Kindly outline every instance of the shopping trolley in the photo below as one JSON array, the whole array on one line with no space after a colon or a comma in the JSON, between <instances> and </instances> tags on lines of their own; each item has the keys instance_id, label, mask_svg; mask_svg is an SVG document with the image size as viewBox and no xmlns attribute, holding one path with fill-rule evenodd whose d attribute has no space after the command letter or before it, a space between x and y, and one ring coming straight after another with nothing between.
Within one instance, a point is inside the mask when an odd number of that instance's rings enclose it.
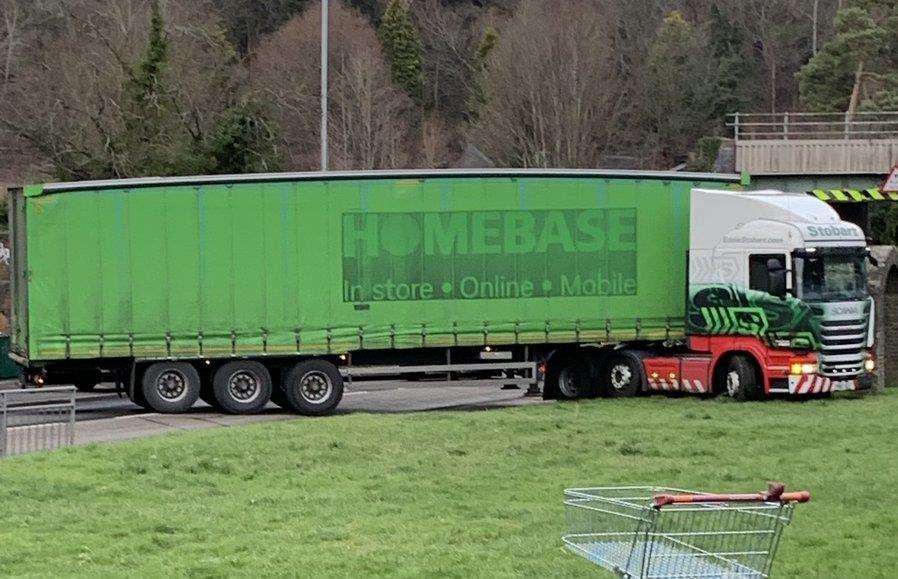
<instances>
[{"instance_id":1,"label":"shopping trolley","mask_svg":"<svg viewBox=\"0 0 898 579\"><path fill-rule=\"evenodd\" d=\"M783 485L771 485L766 493L731 495L713 495L671 488L644 486L567 489L564 493L569 532L562 539L570 550L596 564L627 578L705 578L768 577L783 526L790 522L795 502L807 502L811 496L806 492L785 493Z\"/></svg>"}]
</instances>

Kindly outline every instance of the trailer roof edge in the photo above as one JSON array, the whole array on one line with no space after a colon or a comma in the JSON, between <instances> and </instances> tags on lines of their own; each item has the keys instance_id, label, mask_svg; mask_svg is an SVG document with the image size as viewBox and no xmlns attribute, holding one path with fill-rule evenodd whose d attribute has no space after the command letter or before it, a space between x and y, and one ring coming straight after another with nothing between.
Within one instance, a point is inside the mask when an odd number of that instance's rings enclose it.
<instances>
[{"instance_id":1,"label":"trailer roof edge","mask_svg":"<svg viewBox=\"0 0 898 579\"><path fill-rule=\"evenodd\" d=\"M149 177L128 179L49 183L42 186L31 186L26 188L26 196L82 190L188 185L204 185L317 180L335 180L404 178L408 179L434 177L541 177L579 177L618 178L689 181L715 181L740 184L742 177L738 174L656 171L639 171L584 169L454 169L448 170L422 169L418 170L393 170L269 173L233 175L210 175L175 177Z\"/></svg>"}]
</instances>

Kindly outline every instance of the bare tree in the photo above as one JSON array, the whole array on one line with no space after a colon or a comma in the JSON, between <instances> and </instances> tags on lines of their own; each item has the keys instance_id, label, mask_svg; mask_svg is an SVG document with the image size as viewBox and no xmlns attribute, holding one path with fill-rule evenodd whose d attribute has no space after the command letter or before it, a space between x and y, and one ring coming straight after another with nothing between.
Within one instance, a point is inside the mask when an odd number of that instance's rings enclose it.
<instances>
[{"instance_id":1,"label":"bare tree","mask_svg":"<svg viewBox=\"0 0 898 579\"><path fill-rule=\"evenodd\" d=\"M0 118L6 127L26 140L53 164L58 177L69 179L130 176L144 171L132 148L123 143L126 103L125 89L146 49L149 30L150 0L71 0L62 4L60 16L33 47L27 65L8 84L6 97L0 105ZM207 0L170 0L165 3L166 32L170 47L165 80L173 110L158 131L171 147L172 162L183 171L191 170L184 162L182 145L203 142L233 99L233 85L240 80L241 70L233 66L233 52Z\"/></svg>"},{"instance_id":2,"label":"bare tree","mask_svg":"<svg viewBox=\"0 0 898 579\"><path fill-rule=\"evenodd\" d=\"M603 154L617 150L618 139L630 107L626 64L620 63L615 41L615 17L607 3L593 0L573 0L563 3L535 0L523 4L513 19L502 32L500 42L489 62L484 84L486 102L472 136L485 153L501 164L527 166L594 167L598 165Z\"/></svg>"},{"instance_id":3,"label":"bare tree","mask_svg":"<svg viewBox=\"0 0 898 579\"><path fill-rule=\"evenodd\" d=\"M281 25L298 13L308 4L311 0L213 0L227 27L229 37L232 41L240 56L244 56L252 52L264 36L274 31Z\"/></svg>"},{"instance_id":4,"label":"bare tree","mask_svg":"<svg viewBox=\"0 0 898 579\"><path fill-rule=\"evenodd\" d=\"M353 10L334 3L331 14L330 59L330 154L333 166L340 169L366 169L399 167L409 164L410 121L414 108L410 99L394 86L374 30L366 19ZM288 166L295 169L309 169L316 166L318 153L312 144L317 143L320 129L318 124L320 87L318 54L320 49L319 26L319 7L310 7L261 44L255 55L253 83L256 89L276 106L278 122L288 157Z\"/></svg>"},{"instance_id":5,"label":"bare tree","mask_svg":"<svg viewBox=\"0 0 898 579\"><path fill-rule=\"evenodd\" d=\"M11 1L2 7L2 16L3 26L2 33L4 58L3 59L3 79L4 83L8 82L12 71L13 60L21 43L21 37L20 28L22 24L23 16L23 11L17 2Z\"/></svg>"},{"instance_id":6,"label":"bare tree","mask_svg":"<svg viewBox=\"0 0 898 579\"><path fill-rule=\"evenodd\" d=\"M3 0L0 4L0 75L4 84L9 82L16 73L28 62L32 52L48 30L52 30L54 21L60 17L64 6L63 0Z\"/></svg>"},{"instance_id":7,"label":"bare tree","mask_svg":"<svg viewBox=\"0 0 898 579\"><path fill-rule=\"evenodd\" d=\"M481 66L477 51L485 32L484 19L485 11L470 4L446 7L440 0L421 0L413 4L416 21L420 30L423 46L423 71L425 78L424 98L428 105L437 109L443 115L454 120L470 118L471 107L477 103L472 102L478 89L477 83Z\"/></svg>"}]
</instances>

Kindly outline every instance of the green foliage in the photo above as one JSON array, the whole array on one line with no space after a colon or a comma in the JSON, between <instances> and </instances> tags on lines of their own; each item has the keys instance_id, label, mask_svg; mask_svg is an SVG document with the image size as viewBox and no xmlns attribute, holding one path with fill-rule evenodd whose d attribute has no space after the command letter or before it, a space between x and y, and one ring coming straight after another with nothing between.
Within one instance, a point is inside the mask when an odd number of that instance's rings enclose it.
<instances>
[{"instance_id":1,"label":"green foliage","mask_svg":"<svg viewBox=\"0 0 898 579\"><path fill-rule=\"evenodd\" d=\"M135 105L146 105L165 92L162 80L169 54L169 46L159 0L155 0L152 5L151 12L151 25L148 45L144 57L130 76L126 84L126 95L133 100Z\"/></svg>"},{"instance_id":2,"label":"green foliage","mask_svg":"<svg viewBox=\"0 0 898 579\"><path fill-rule=\"evenodd\" d=\"M114 152L112 172L116 174L148 174L153 175L190 174L203 167L203 159L195 141L189 134L178 130L177 105L166 81L170 47L159 0L155 0L152 5L149 37L146 49L140 61L130 71L123 89L123 130L112 145ZM106 169L98 166L91 170L102 175ZM96 163L106 163L102 159Z\"/></svg>"},{"instance_id":3,"label":"green foliage","mask_svg":"<svg viewBox=\"0 0 898 579\"><path fill-rule=\"evenodd\" d=\"M714 122L714 83L713 78L714 64L707 56L706 44L700 30L687 21L680 12L673 11L664 19L649 50L646 73L647 115L650 131L662 148L659 152L664 164L670 165L681 155L685 154L710 122Z\"/></svg>"},{"instance_id":4,"label":"green foliage","mask_svg":"<svg viewBox=\"0 0 898 579\"><path fill-rule=\"evenodd\" d=\"M744 31L733 24L718 6L712 6L709 28L709 48L715 60L716 71L714 79L713 117L719 119L718 123L723 123L727 115L739 111L746 110L751 104L750 93L747 89L753 76L757 74L757 65L743 50L746 43Z\"/></svg>"},{"instance_id":5,"label":"green foliage","mask_svg":"<svg viewBox=\"0 0 898 579\"><path fill-rule=\"evenodd\" d=\"M448 411L405 414L349 414L172 434L113 445L104 444L5 459L0 464L0 500L4 506L0 568L8 576L191 576L270 575L339 576L557 577L598 576L596 567L561 548L561 535L566 532L562 488L581 486L655 484L717 492L761 491L771 479L785 482L790 490L810 490L813 500L797 506L793 522L784 529L773 571L776 576L795 578L885 577L898 566L898 520L885 506L897 503L895 440L898 436L898 391L879 395L808 402L778 401L739 404L694 398L674 399L658 396L624 400L603 399L476 412Z\"/></svg>"},{"instance_id":6,"label":"green foliage","mask_svg":"<svg viewBox=\"0 0 898 579\"><path fill-rule=\"evenodd\" d=\"M865 111L898 111L898 73L887 73L879 76L877 85L860 105L860 110Z\"/></svg>"},{"instance_id":7,"label":"green foliage","mask_svg":"<svg viewBox=\"0 0 898 579\"><path fill-rule=\"evenodd\" d=\"M689 171L710 172L714 169L718 154L723 141L720 137L704 136L697 141L694 153L686 164Z\"/></svg>"},{"instance_id":8,"label":"green foliage","mask_svg":"<svg viewBox=\"0 0 898 579\"><path fill-rule=\"evenodd\" d=\"M852 92L856 84L863 100L862 107L867 110L885 110L898 104L898 85L894 71L898 65L898 4L891 0L855 0L837 13L835 20L836 36L798 72L799 87L802 103L810 110L822 112L837 112L847 110Z\"/></svg>"},{"instance_id":9,"label":"green foliage","mask_svg":"<svg viewBox=\"0 0 898 579\"><path fill-rule=\"evenodd\" d=\"M260 104L251 101L231 107L207 134L189 129L181 118L177 97L169 87L166 78L171 50L160 5L158 0L152 6L150 32L147 47L141 60L133 68L124 86L123 130L114 143L116 168L114 173L130 175L168 175L210 173L238 173L271 171L280 166L274 128ZM98 176L106 176L112 168L97 165L86 169Z\"/></svg>"},{"instance_id":10,"label":"green foliage","mask_svg":"<svg viewBox=\"0 0 898 579\"><path fill-rule=\"evenodd\" d=\"M870 236L876 244L887 245L898 245L898 204L894 203L870 203Z\"/></svg>"},{"instance_id":11,"label":"green foliage","mask_svg":"<svg viewBox=\"0 0 898 579\"><path fill-rule=\"evenodd\" d=\"M374 26L378 26L380 19L380 0L343 0L344 4L359 11L360 12L365 15Z\"/></svg>"},{"instance_id":12,"label":"green foliage","mask_svg":"<svg viewBox=\"0 0 898 579\"><path fill-rule=\"evenodd\" d=\"M468 111L469 119L473 121L477 119L479 110L486 102L486 98L483 84L485 77L488 73L488 61L491 54L499 41L499 35L494 27L488 26L484 31L483 35L476 48L475 56L476 60L474 67L478 74L471 84L471 91L468 98Z\"/></svg>"},{"instance_id":13,"label":"green foliage","mask_svg":"<svg viewBox=\"0 0 898 579\"><path fill-rule=\"evenodd\" d=\"M281 25L300 12L309 4L310 0L214 0L226 24L228 39L236 48L238 53L242 56L249 54L254 47L263 36L274 31Z\"/></svg>"},{"instance_id":14,"label":"green foliage","mask_svg":"<svg viewBox=\"0 0 898 579\"><path fill-rule=\"evenodd\" d=\"M280 157L277 145L277 133L269 116L260 104L252 101L232 107L218 124L208 150L209 165L206 172L213 174L233 174L267 172L273 172L280 169Z\"/></svg>"},{"instance_id":15,"label":"green foliage","mask_svg":"<svg viewBox=\"0 0 898 579\"><path fill-rule=\"evenodd\" d=\"M420 35L414 23L406 0L390 0L380 22L379 36L390 64L392 76L395 83L408 93L416 102L421 102L423 95L422 52L422 45Z\"/></svg>"},{"instance_id":16,"label":"green foliage","mask_svg":"<svg viewBox=\"0 0 898 579\"><path fill-rule=\"evenodd\" d=\"M477 56L480 66L484 67L490 55L496 46L499 38L498 32L496 30L493 26L488 26L485 30L476 51Z\"/></svg>"}]
</instances>

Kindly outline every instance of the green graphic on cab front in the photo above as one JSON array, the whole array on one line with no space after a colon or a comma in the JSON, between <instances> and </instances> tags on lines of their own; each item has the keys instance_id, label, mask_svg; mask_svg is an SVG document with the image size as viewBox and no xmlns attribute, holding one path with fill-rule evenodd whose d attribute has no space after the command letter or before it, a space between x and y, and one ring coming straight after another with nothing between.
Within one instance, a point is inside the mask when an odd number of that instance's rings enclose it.
<instances>
[{"instance_id":1,"label":"green graphic on cab front","mask_svg":"<svg viewBox=\"0 0 898 579\"><path fill-rule=\"evenodd\" d=\"M583 209L495 211L373 213L344 213L342 219L343 301L353 303L387 301L500 299L563 297L628 296L637 293L636 212L633 208L611 209Z\"/></svg>"}]
</instances>

